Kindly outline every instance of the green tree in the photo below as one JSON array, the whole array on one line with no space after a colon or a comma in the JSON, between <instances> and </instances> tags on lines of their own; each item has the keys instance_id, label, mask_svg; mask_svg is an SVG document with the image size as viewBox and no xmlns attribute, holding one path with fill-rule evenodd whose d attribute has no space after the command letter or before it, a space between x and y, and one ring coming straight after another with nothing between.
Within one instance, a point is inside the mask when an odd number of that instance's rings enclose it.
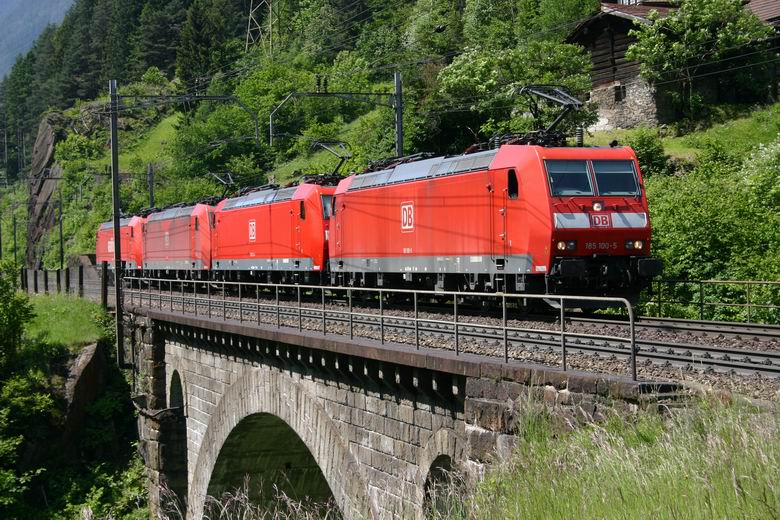
<instances>
[{"instance_id":1,"label":"green tree","mask_svg":"<svg viewBox=\"0 0 780 520\"><path fill-rule=\"evenodd\" d=\"M763 23L749 10L744 8L742 0L681 0L678 8L662 19L656 11L650 15L651 23L639 25L629 33L638 40L627 50L627 57L640 62L641 75L651 81L683 79L675 90L680 107L686 116L693 117L700 111L702 99L696 88L695 79L700 72L710 73L736 67L744 67L737 71L729 72L721 77L729 81L736 82L737 86L750 92L763 83L757 80L768 65L757 65L766 60L766 55L754 52L748 56L741 56L757 49L749 44L767 38L773 30Z\"/></svg>"},{"instance_id":2,"label":"green tree","mask_svg":"<svg viewBox=\"0 0 780 520\"><path fill-rule=\"evenodd\" d=\"M179 44L181 28L186 20L188 3L183 0L150 0L144 6L140 15L139 24L133 37L133 47L131 55L131 64L136 74L142 74L150 67L156 67L170 77L175 72L176 58L176 50Z\"/></svg>"},{"instance_id":3,"label":"green tree","mask_svg":"<svg viewBox=\"0 0 780 520\"><path fill-rule=\"evenodd\" d=\"M242 48L241 42L236 39L242 32L241 20L246 16L238 8L238 3L233 0L195 0L188 10L186 20L181 31L177 57L177 76L188 84L192 84L195 79L207 77L236 60L240 55Z\"/></svg>"},{"instance_id":4,"label":"green tree","mask_svg":"<svg viewBox=\"0 0 780 520\"><path fill-rule=\"evenodd\" d=\"M461 123L481 132L485 138L497 133L531 130L535 126L551 122L552 112L546 112L540 121L533 121L526 116L528 109L527 100L516 95L521 87L532 84L559 84L576 95L587 91L590 86L589 73L591 62L584 50L578 46L545 41L541 41L505 50L468 51L459 56L439 74L440 86L439 94L448 107L464 110L470 121ZM578 123L585 124L593 120L593 113L589 110L584 110L567 121L570 128Z\"/></svg>"},{"instance_id":5,"label":"green tree","mask_svg":"<svg viewBox=\"0 0 780 520\"><path fill-rule=\"evenodd\" d=\"M0 374L1 378L9 366L13 366L17 358L21 344L26 324L34 315L32 306L27 296L18 290L16 265L7 260L0 265L0 366L3 370Z\"/></svg>"}]
</instances>

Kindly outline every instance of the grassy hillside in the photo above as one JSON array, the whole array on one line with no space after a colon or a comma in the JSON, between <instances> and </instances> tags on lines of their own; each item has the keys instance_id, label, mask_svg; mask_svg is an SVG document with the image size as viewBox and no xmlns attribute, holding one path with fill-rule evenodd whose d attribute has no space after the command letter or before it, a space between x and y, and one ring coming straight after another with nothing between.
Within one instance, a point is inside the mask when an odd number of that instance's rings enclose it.
<instances>
[{"instance_id":1,"label":"grassy hillside","mask_svg":"<svg viewBox=\"0 0 780 520\"><path fill-rule=\"evenodd\" d=\"M719 145L729 152L737 156L743 155L757 146L770 143L777 139L780 132L780 103L765 107L743 107L721 108L720 113L712 118L710 123L701 123L706 127L680 136L664 135L674 133L674 128L656 128L650 129L660 135L666 154L673 158L694 161L700 153L713 144ZM621 143L630 143L639 130L613 130L595 132L585 142L589 144L604 146L616 139Z\"/></svg>"},{"instance_id":2,"label":"grassy hillside","mask_svg":"<svg viewBox=\"0 0 780 520\"><path fill-rule=\"evenodd\" d=\"M668 417L644 411L626 420L606 409L607 421L568 433L561 433L561 424L542 409L532 406L519 425L519 445L509 462L498 464L488 470L485 479L473 488L446 488L441 494L442 511L435 518L489 519L498 518L591 519L676 518L740 518L763 519L777 518L780 507L780 496L775 491L775 482L780 476L780 416L775 412L766 413L746 406L694 403Z\"/></svg>"},{"instance_id":3,"label":"grassy hillside","mask_svg":"<svg viewBox=\"0 0 780 520\"><path fill-rule=\"evenodd\" d=\"M81 346L96 342L106 332L100 328L95 318L102 313L99 305L88 300L62 295L37 295L31 299L34 307L35 316L29 324L26 333L31 338L35 338L39 341L66 346L76 351Z\"/></svg>"}]
</instances>

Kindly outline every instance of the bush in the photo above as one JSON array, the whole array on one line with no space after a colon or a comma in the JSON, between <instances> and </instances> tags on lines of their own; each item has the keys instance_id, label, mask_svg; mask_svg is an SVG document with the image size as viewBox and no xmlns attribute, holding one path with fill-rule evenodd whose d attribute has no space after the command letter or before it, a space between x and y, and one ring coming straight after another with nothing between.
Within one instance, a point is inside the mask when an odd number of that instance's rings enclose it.
<instances>
[{"instance_id":1,"label":"bush","mask_svg":"<svg viewBox=\"0 0 780 520\"><path fill-rule=\"evenodd\" d=\"M629 140L629 144L634 150L637 156L643 175L647 176L666 173L669 168L669 158L665 153L661 139L655 131L645 128L641 128Z\"/></svg>"}]
</instances>

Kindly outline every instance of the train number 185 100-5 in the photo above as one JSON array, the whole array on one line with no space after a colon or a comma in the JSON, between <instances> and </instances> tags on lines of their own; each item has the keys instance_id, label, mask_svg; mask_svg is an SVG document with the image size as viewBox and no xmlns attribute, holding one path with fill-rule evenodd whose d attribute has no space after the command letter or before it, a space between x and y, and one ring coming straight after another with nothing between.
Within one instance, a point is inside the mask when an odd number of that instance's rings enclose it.
<instances>
[{"instance_id":1,"label":"train number 185 100-5","mask_svg":"<svg viewBox=\"0 0 780 520\"><path fill-rule=\"evenodd\" d=\"M585 242L585 250L618 250L618 242Z\"/></svg>"}]
</instances>

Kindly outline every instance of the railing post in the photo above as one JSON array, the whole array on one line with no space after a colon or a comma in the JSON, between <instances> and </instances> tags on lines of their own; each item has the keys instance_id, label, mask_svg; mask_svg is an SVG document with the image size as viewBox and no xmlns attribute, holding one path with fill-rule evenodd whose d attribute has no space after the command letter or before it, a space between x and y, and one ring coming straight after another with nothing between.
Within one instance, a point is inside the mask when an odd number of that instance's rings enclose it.
<instances>
[{"instance_id":1,"label":"railing post","mask_svg":"<svg viewBox=\"0 0 780 520\"><path fill-rule=\"evenodd\" d=\"M172 280L169 284L169 288L170 312L173 313L173 282Z\"/></svg>"},{"instance_id":2,"label":"railing post","mask_svg":"<svg viewBox=\"0 0 780 520\"><path fill-rule=\"evenodd\" d=\"M704 283L703 281L699 281L699 294L700 316L700 320L704 321Z\"/></svg>"},{"instance_id":3,"label":"railing post","mask_svg":"<svg viewBox=\"0 0 780 520\"><path fill-rule=\"evenodd\" d=\"M281 328L280 313L280 306L279 291L279 287L277 284L275 287L275 294L276 314L277 328Z\"/></svg>"},{"instance_id":4,"label":"railing post","mask_svg":"<svg viewBox=\"0 0 780 520\"><path fill-rule=\"evenodd\" d=\"M298 327L299 331L302 330L302 311L301 304L302 306L301 299L301 289L299 285L297 288L297 301L298 323Z\"/></svg>"},{"instance_id":5,"label":"railing post","mask_svg":"<svg viewBox=\"0 0 780 520\"><path fill-rule=\"evenodd\" d=\"M180 293L181 295L181 312L182 314L186 314L185 309L185 287L186 281L182 280L180 287L181 289Z\"/></svg>"},{"instance_id":6,"label":"railing post","mask_svg":"<svg viewBox=\"0 0 780 520\"><path fill-rule=\"evenodd\" d=\"M630 347L631 351L630 358L631 371L632 381L637 381L636 350L635 325L635 317L633 309L629 301L625 301L629 317L630 341Z\"/></svg>"},{"instance_id":7,"label":"railing post","mask_svg":"<svg viewBox=\"0 0 780 520\"><path fill-rule=\"evenodd\" d=\"M56 284L57 294L61 294L62 292L62 274L61 269L57 269L56 272Z\"/></svg>"},{"instance_id":8,"label":"railing post","mask_svg":"<svg viewBox=\"0 0 780 520\"><path fill-rule=\"evenodd\" d=\"M65 290L66 294L70 294L70 281L71 283L70 276L70 268L66 267L64 271L65 277Z\"/></svg>"},{"instance_id":9,"label":"railing post","mask_svg":"<svg viewBox=\"0 0 780 520\"><path fill-rule=\"evenodd\" d=\"M108 309L108 263L104 261L101 264L101 305L104 309Z\"/></svg>"},{"instance_id":10,"label":"railing post","mask_svg":"<svg viewBox=\"0 0 780 520\"><path fill-rule=\"evenodd\" d=\"M48 274L48 270L44 269L43 271L44 279L44 293L47 294L49 293Z\"/></svg>"},{"instance_id":11,"label":"railing post","mask_svg":"<svg viewBox=\"0 0 780 520\"><path fill-rule=\"evenodd\" d=\"M325 313L325 291L324 286L321 290L322 315L322 327L323 335L327 335L327 327Z\"/></svg>"},{"instance_id":12,"label":"railing post","mask_svg":"<svg viewBox=\"0 0 780 520\"><path fill-rule=\"evenodd\" d=\"M20 268L20 288L21 290L25 290L27 292L25 287L26 283L26 272L25 268L21 267Z\"/></svg>"},{"instance_id":13,"label":"railing post","mask_svg":"<svg viewBox=\"0 0 780 520\"><path fill-rule=\"evenodd\" d=\"M661 280L659 280L658 283L658 317L661 318L663 317L662 306L663 301L662 300L662 294L663 284Z\"/></svg>"},{"instance_id":14,"label":"railing post","mask_svg":"<svg viewBox=\"0 0 780 520\"><path fill-rule=\"evenodd\" d=\"M454 304L453 308L454 312L454 332L455 348L455 352L456 356L459 355L459 341L458 318L458 297L456 294L454 297Z\"/></svg>"},{"instance_id":15,"label":"railing post","mask_svg":"<svg viewBox=\"0 0 780 520\"><path fill-rule=\"evenodd\" d=\"M36 295L39 291L38 274L38 270L34 268L33 273L33 277L34 285L33 283L34 292Z\"/></svg>"},{"instance_id":16,"label":"railing post","mask_svg":"<svg viewBox=\"0 0 780 520\"><path fill-rule=\"evenodd\" d=\"M239 320L241 324L243 321L243 316L242 295L242 286L240 280L238 283L239 311Z\"/></svg>"},{"instance_id":17,"label":"railing post","mask_svg":"<svg viewBox=\"0 0 780 520\"><path fill-rule=\"evenodd\" d=\"M211 308L211 283L207 283L207 303L208 317L210 318L212 317Z\"/></svg>"},{"instance_id":18,"label":"railing post","mask_svg":"<svg viewBox=\"0 0 780 520\"><path fill-rule=\"evenodd\" d=\"M416 349L418 350L420 349L419 326L418 298L417 292L413 292L414 314L415 336L415 341Z\"/></svg>"},{"instance_id":19,"label":"railing post","mask_svg":"<svg viewBox=\"0 0 780 520\"><path fill-rule=\"evenodd\" d=\"M258 283L255 287L256 291L256 311L257 315L256 317L258 325L259 325L261 321L260 318L260 286Z\"/></svg>"},{"instance_id":20,"label":"railing post","mask_svg":"<svg viewBox=\"0 0 780 520\"><path fill-rule=\"evenodd\" d=\"M197 286L197 281L193 279L193 288L192 295L193 293L194 311L194 315L197 316L198 314L198 307Z\"/></svg>"},{"instance_id":21,"label":"railing post","mask_svg":"<svg viewBox=\"0 0 780 520\"><path fill-rule=\"evenodd\" d=\"M78 267L78 295L79 297L83 297L84 293L84 270L83 265L80 264ZM139 290L140 288L140 281L139 283Z\"/></svg>"},{"instance_id":22,"label":"railing post","mask_svg":"<svg viewBox=\"0 0 780 520\"><path fill-rule=\"evenodd\" d=\"M746 286L747 288L747 322L750 323L752 322L752 314L751 310L752 305L751 300L751 289L752 285L749 281Z\"/></svg>"},{"instance_id":23,"label":"railing post","mask_svg":"<svg viewBox=\"0 0 780 520\"><path fill-rule=\"evenodd\" d=\"M503 335L504 357L505 362L508 363L509 359L508 352L508 345L507 322L507 305L506 296L502 293L502 313Z\"/></svg>"},{"instance_id":24,"label":"railing post","mask_svg":"<svg viewBox=\"0 0 780 520\"><path fill-rule=\"evenodd\" d=\"M563 296L559 298L560 306L560 341L562 352L562 357L563 371L567 371L567 355L565 337L565 309Z\"/></svg>"},{"instance_id":25,"label":"railing post","mask_svg":"<svg viewBox=\"0 0 780 520\"><path fill-rule=\"evenodd\" d=\"M353 324L353 309L352 290L348 288L348 300L349 312L348 316L349 322L349 334L351 341L354 337Z\"/></svg>"},{"instance_id":26,"label":"railing post","mask_svg":"<svg viewBox=\"0 0 780 520\"><path fill-rule=\"evenodd\" d=\"M380 321L380 340L381 344L384 344L384 324L383 313L384 309L383 302L383 290L380 289L379 294L379 299Z\"/></svg>"},{"instance_id":27,"label":"railing post","mask_svg":"<svg viewBox=\"0 0 780 520\"><path fill-rule=\"evenodd\" d=\"M223 279L222 286L222 292L223 296L222 300L223 320L224 322L226 319L226 287L225 282Z\"/></svg>"}]
</instances>

